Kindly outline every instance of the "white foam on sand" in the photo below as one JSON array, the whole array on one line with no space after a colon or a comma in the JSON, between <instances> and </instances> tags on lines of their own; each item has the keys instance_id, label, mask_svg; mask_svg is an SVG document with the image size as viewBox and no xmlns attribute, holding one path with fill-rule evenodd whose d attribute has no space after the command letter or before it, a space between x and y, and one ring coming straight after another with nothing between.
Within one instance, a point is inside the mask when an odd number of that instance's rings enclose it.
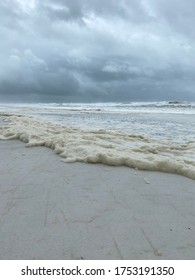
<instances>
[{"instance_id":1,"label":"white foam on sand","mask_svg":"<svg viewBox=\"0 0 195 280\"><path fill-rule=\"evenodd\" d=\"M191 141L184 144L173 144L168 141L159 141L139 135L131 135L122 133L118 131L98 130L87 131L77 128L67 128L61 125L54 124L49 122L43 122L37 119L31 117L11 115L6 117L6 124L0 127L0 140L15 139L19 139L26 143L26 147L41 146L45 146L54 150L56 154L60 155L65 162L104 163L102 164L117 166L126 166L143 170L159 171L183 175L190 178L195 179L195 142Z\"/></svg>"}]
</instances>

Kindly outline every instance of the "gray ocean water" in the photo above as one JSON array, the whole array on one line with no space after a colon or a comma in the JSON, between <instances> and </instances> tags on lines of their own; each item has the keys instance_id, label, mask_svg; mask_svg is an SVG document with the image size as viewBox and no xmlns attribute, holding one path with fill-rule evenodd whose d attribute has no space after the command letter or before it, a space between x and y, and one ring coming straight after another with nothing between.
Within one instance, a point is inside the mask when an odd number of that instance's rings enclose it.
<instances>
[{"instance_id":1,"label":"gray ocean water","mask_svg":"<svg viewBox=\"0 0 195 280\"><path fill-rule=\"evenodd\" d=\"M36 116L42 119L63 125L67 127L77 127L88 130L97 129L113 130L150 137L162 140L168 140L174 143L184 143L187 141L194 141L195 137L195 102L177 102L171 101L169 102L143 102L121 103L53 103L21 104L0 104L0 110L20 114L31 116Z\"/></svg>"},{"instance_id":2,"label":"gray ocean water","mask_svg":"<svg viewBox=\"0 0 195 280\"><path fill-rule=\"evenodd\" d=\"M26 143L27 147L41 146L45 146L52 149L66 162L100 163L117 166L126 166L143 170L160 171L179 174L195 180L195 107L194 103L184 102L180 103L176 102L163 102L157 103L112 103L78 104L4 104L0 106L1 115L6 116L6 125L0 128L0 139L18 139Z\"/></svg>"}]
</instances>

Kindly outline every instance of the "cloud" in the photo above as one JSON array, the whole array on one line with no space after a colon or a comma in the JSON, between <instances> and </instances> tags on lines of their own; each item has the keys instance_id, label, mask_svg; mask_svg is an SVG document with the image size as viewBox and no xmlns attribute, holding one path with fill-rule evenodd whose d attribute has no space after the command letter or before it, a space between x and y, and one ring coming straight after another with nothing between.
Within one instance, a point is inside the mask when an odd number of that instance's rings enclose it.
<instances>
[{"instance_id":1,"label":"cloud","mask_svg":"<svg viewBox=\"0 0 195 280\"><path fill-rule=\"evenodd\" d=\"M0 100L11 100L55 101L109 101L122 100L126 101L137 100L195 99L194 91L195 87L194 77L195 71L195 41L194 30L195 20L193 13L195 6L194 1L190 0L186 3L180 0L157 0L123 0L119 1L111 0L106 1L90 0L47 0L43 1L37 0L26 1L22 0L7 0L0 3L0 34L1 38L0 55L1 64L0 75Z\"/></svg>"}]
</instances>

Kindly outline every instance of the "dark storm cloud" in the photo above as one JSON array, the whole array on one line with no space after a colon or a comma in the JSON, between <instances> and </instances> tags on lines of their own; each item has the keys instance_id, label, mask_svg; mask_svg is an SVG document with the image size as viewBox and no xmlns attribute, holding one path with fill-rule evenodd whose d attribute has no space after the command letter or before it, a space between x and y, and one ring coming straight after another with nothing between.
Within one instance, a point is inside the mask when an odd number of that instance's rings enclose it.
<instances>
[{"instance_id":1,"label":"dark storm cloud","mask_svg":"<svg viewBox=\"0 0 195 280\"><path fill-rule=\"evenodd\" d=\"M0 71L0 100L6 101L42 101L47 102L86 101L114 101L182 99L195 99L194 91L195 87L194 77L195 71L195 32L193 27L195 23L194 11L195 7L195 2L191 0L184 2L180 0L139 0L109 0L105 1L93 0L47 0L43 1L37 0L5 0L0 3L0 34L1 38L0 53L1 66Z\"/></svg>"},{"instance_id":2,"label":"dark storm cloud","mask_svg":"<svg viewBox=\"0 0 195 280\"><path fill-rule=\"evenodd\" d=\"M136 0L130 0L132 1L126 0L119 1L113 0L102 1L96 0L81 0L83 1L77 0L59 0L55 1L49 0L43 2L40 6L47 12L50 17L62 20L74 20L78 19L82 20L83 18L87 16L91 13L95 14L99 16L106 16L127 18L130 17L133 21L141 20L142 22L146 14L140 2Z\"/></svg>"}]
</instances>

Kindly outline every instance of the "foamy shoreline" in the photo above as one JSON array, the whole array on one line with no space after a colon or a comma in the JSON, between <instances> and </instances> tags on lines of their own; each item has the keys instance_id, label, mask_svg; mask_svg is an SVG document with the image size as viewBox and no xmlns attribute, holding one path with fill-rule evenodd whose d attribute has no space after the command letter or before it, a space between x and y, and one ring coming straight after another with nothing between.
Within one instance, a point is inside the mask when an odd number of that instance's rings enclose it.
<instances>
[{"instance_id":1,"label":"foamy shoreline","mask_svg":"<svg viewBox=\"0 0 195 280\"><path fill-rule=\"evenodd\" d=\"M42 147L35 147L28 150L22 142L15 140L9 141L0 141L0 172L1 176L0 187L0 223L1 227L0 234L0 259L191 259L195 259L194 235L195 227L194 210L195 189L193 180L177 175L155 172L134 170L126 167L112 167L99 164L94 165L81 163L68 164L63 162L49 149Z\"/></svg>"},{"instance_id":2,"label":"foamy shoreline","mask_svg":"<svg viewBox=\"0 0 195 280\"><path fill-rule=\"evenodd\" d=\"M77 128L66 127L37 119L37 118L19 115L11 115L3 113L1 114L7 116L7 120L5 125L0 128L0 140L18 139L26 143L26 147L45 146L52 149L66 162L100 163L113 166L126 166L137 169L179 174L195 180L195 142L191 141L181 144L176 144L166 141L158 141L141 135L127 134L115 131L104 130L106 129L88 131Z\"/></svg>"}]
</instances>

